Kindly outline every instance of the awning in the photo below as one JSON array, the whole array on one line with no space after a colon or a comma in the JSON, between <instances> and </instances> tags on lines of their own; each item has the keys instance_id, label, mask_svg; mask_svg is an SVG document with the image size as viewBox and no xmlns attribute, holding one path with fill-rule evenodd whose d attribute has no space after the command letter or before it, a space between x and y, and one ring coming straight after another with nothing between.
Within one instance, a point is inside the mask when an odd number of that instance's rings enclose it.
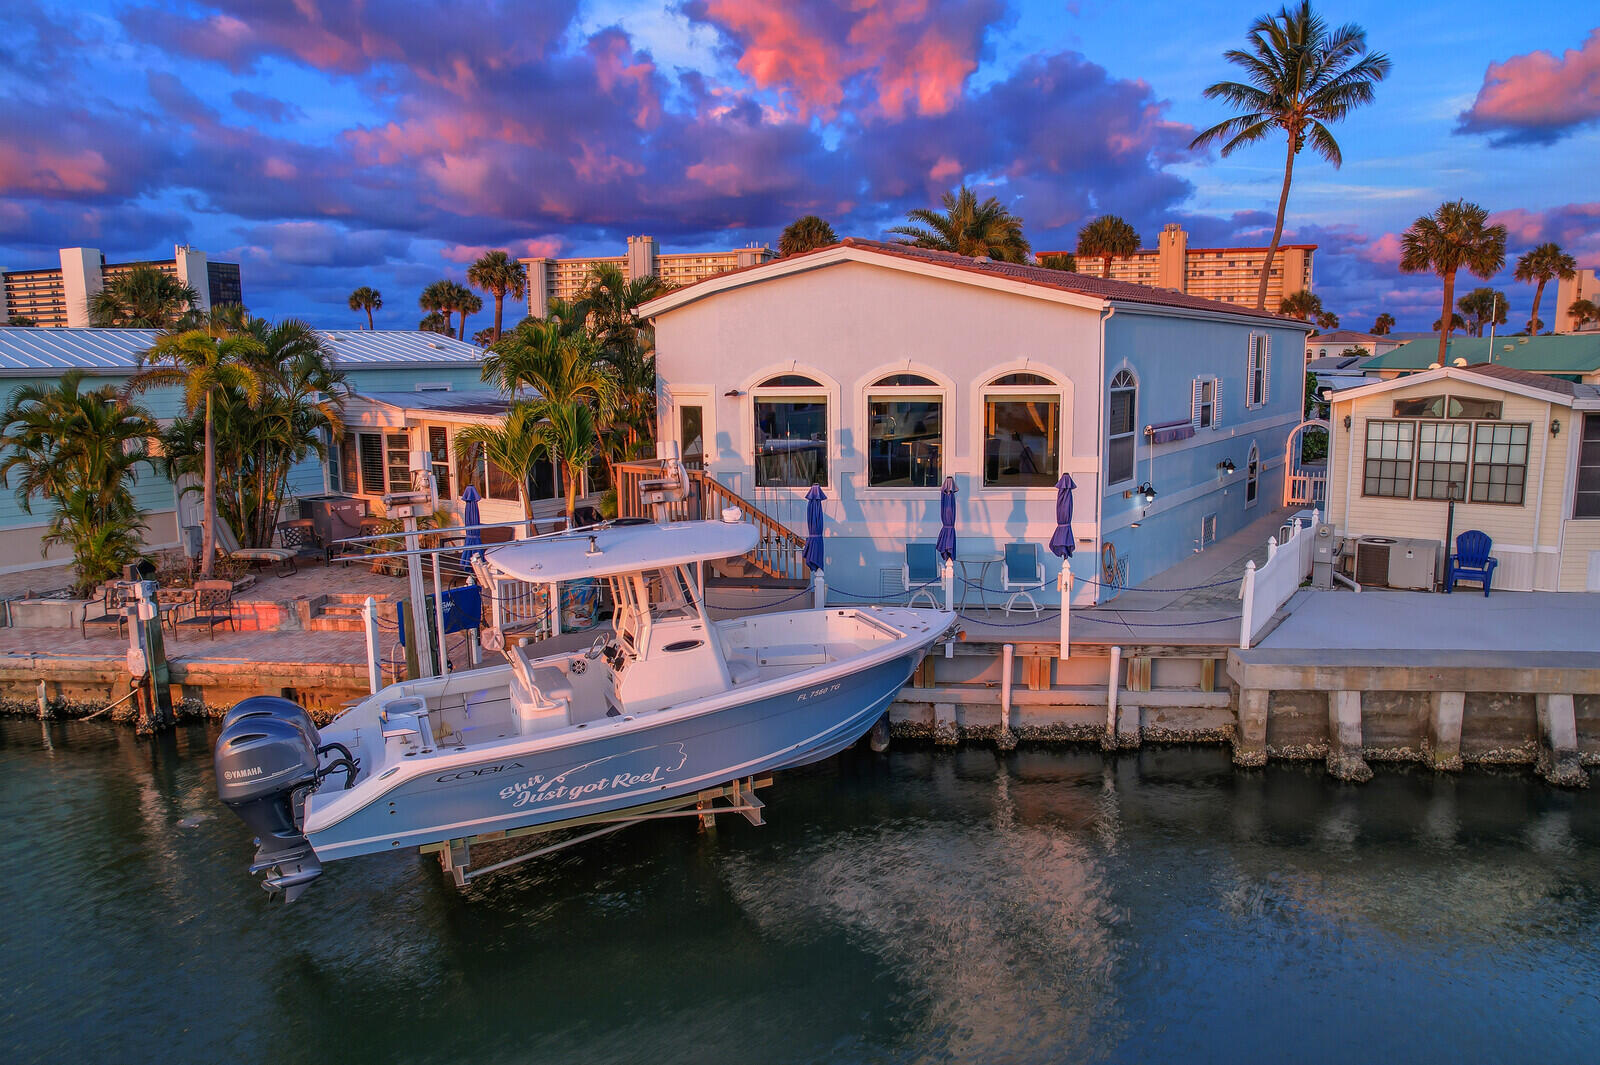
<instances>
[{"instance_id":1,"label":"awning","mask_svg":"<svg viewBox=\"0 0 1600 1065\"><path fill-rule=\"evenodd\" d=\"M1191 421L1185 420L1151 425L1147 427L1147 434L1150 438L1152 443L1159 444L1180 441L1192 437L1195 431Z\"/></svg>"}]
</instances>

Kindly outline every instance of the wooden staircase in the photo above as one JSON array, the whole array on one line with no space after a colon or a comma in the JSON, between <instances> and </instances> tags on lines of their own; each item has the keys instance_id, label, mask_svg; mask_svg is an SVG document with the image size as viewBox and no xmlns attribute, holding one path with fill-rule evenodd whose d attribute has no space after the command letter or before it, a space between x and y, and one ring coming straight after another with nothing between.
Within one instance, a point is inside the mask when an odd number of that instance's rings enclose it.
<instances>
[{"instance_id":1,"label":"wooden staircase","mask_svg":"<svg viewBox=\"0 0 1600 1065\"><path fill-rule=\"evenodd\" d=\"M756 548L750 554L711 567L725 578L753 577L798 585L811 579L803 558L804 539L748 500L725 487L705 470L687 469L688 491L684 499L664 505L668 521L716 519L726 508L736 509L757 527L760 537ZM640 486L642 481L659 479L664 476L665 464L662 460L620 463L615 467L619 518L641 517L655 518L654 508L640 503Z\"/></svg>"}]
</instances>

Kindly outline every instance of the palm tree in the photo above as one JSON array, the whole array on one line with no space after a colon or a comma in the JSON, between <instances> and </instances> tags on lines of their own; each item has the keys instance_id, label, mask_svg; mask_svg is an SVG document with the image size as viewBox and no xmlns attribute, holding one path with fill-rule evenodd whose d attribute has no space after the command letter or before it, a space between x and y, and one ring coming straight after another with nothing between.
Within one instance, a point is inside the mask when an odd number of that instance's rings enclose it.
<instances>
[{"instance_id":1,"label":"palm tree","mask_svg":"<svg viewBox=\"0 0 1600 1065\"><path fill-rule=\"evenodd\" d=\"M1478 205L1459 200L1441 204L1432 215L1419 217L1402 235L1401 271L1416 273L1432 270L1444 280L1441 317L1434 327L1439 331L1438 360L1442 366L1446 359L1456 273L1463 267L1484 280L1490 279L1504 264L1507 231L1504 225L1486 225L1488 211Z\"/></svg>"},{"instance_id":2,"label":"palm tree","mask_svg":"<svg viewBox=\"0 0 1600 1065\"><path fill-rule=\"evenodd\" d=\"M1338 329L1340 324L1340 317L1335 313L1328 311L1324 311L1317 314L1316 320L1319 332L1329 332Z\"/></svg>"},{"instance_id":3,"label":"palm tree","mask_svg":"<svg viewBox=\"0 0 1600 1065\"><path fill-rule=\"evenodd\" d=\"M522 263L510 257L506 250L491 250L478 259L468 270L467 277L469 284L494 296L494 318L491 337L491 342L499 339L502 333L503 302L508 295L521 300L525 295L527 283L526 269Z\"/></svg>"},{"instance_id":4,"label":"palm tree","mask_svg":"<svg viewBox=\"0 0 1600 1065\"><path fill-rule=\"evenodd\" d=\"M1478 287L1460 298L1455 305L1466 319L1466 327L1471 336L1481 338L1488 324L1504 325L1508 316L1508 305L1505 293L1490 287Z\"/></svg>"},{"instance_id":5,"label":"palm tree","mask_svg":"<svg viewBox=\"0 0 1600 1065\"><path fill-rule=\"evenodd\" d=\"M992 196L980 204L972 191L963 184L957 193L946 193L942 198L943 214L933 209L918 208L908 212L908 219L914 223L890 228L889 232L910 238L908 242L918 247L939 250L972 257L983 256L1004 262L1025 263L1032 251L1022 232L1022 220Z\"/></svg>"},{"instance_id":6,"label":"palm tree","mask_svg":"<svg viewBox=\"0 0 1600 1065\"><path fill-rule=\"evenodd\" d=\"M469 315L480 312L483 307L483 299L463 286L455 285L456 291L453 295L455 303L455 310L459 312L460 316L459 328L457 338L464 341L465 337L466 321Z\"/></svg>"},{"instance_id":7,"label":"palm tree","mask_svg":"<svg viewBox=\"0 0 1600 1065\"><path fill-rule=\"evenodd\" d=\"M492 346L483 361L482 380L493 383L509 396L515 397L524 389L530 390L537 398L559 403L580 399L601 406L609 406L615 394L615 381L602 360L598 346L586 332L566 332L561 322L528 318Z\"/></svg>"},{"instance_id":8,"label":"palm tree","mask_svg":"<svg viewBox=\"0 0 1600 1065\"><path fill-rule=\"evenodd\" d=\"M1057 252L1055 253L1041 253L1037 255L1036 260L1037 265L1049 269L1070 272L1077 272L1076 256L1070 252Z\"/></svg>"},{"instance_id":9,"label":"palm tree","mask_svg":"<svg viewBox=\"0 0 1600 1065\"><path fill-rule=\"evenodd\" d=\"M1542 325L1537 315L1544 288L1549 281L1558 277L1564 280L1570 280L1575 276L1577 265L1575 258L1564 252L1556 243L1548 242L1539 245L1520 256L1517 262L1514 274L1515 279L1526 283L1533 282L1537 283L1530 319L1529 332L1534 334Z\"/></svg>"},{"instance_id":10,"label":"palm tree","mask_svg":"<svg viewBox=\"0 0 1600 1065\"><path fill-rule=\"evenodd\" d=\"M194 288L148 264L137 264L127 271L115 277L98 292L89 297L87 309L90 322L94 327L114 327L167 329L173 327L184 314L199 303L199 296Z\"/></svg>"},{"instance_id":11,"label":"palm tree","mask_svg":"<svg viewBox=\"0 0 1600 1065\"><path fill-rule=\"evenodd\" d=\"M1568 308L1568 313L1574 318L1574 328L1581 331L1587 323L1600 320L1600 305L1587 298L1578 298L1573 301Z\"/></svg>"},{"instance_id":12,"label":"palm tree","mask_svg":"<svg viewBox=\"0 0 1600 1065\"><path fill-rule=\"evenodd\" d=\"M1449 332L1461 331L1465 332L1467 328L1466 322L1462 315L1458 313L1452 312L1449 319L1450 323L1449 328ZM1440 330L1444 320L1442 317L1434 321L1431 327L1435 332ZM1443 357L1441 355L1441 366Z\"/></svg>"},{"instance_id":13,"label":"palm tree","mask_svg":"<svg viewBox=\"0 0 1600 1065\"><path fill-rule=\"evenodd\" d=\"M587 468L602 446L594 408L579 399L564 402L545 401L535 404L535 411L539 419L536 430L538 437L562 471L565 491L567 522L569 528L574 525L578 487Z\"/></svg>"},{"instance_id":14,"label":"palm tree","mask_svg":"<svg viewBox=\"0 0 1600 1065\"><path fill-rule=\"evenodd\" d=\"M423 331L439 333L449 336L453 336L454 332L448 316L444 312L435 311L429 313L420 320L417 329Z\"/></svg>"},{"instance_id":15,"label":"palm tree","mask_svg":"<svg viewBox=\"0 0 1600 1065\"><path fill-rule=\"evenodd\" d=\"M27 385L14 391L0 420L0 484L9 487L12 473L18 474L17 497L22 510L28 514L36 497L52 502L54 511L41 544L46 547L64 543L73 549L77 591L84 593L101 581L117 575L122 564L137 558L141 545L137 533L145 524L131 492L139 464L150 461L142 443L158 430L155 421L144 408L122 402L114 385L84 391L85 372L71 369L51 386Z\"/></svg>"},{"instance_id":16,"label":"palm tree","mask_svg":"<svg viewBox=\"0 0 1600 1065\"><path fill-rule=\"evenodd\" d=\"M191 417L204 413L204 459L202 479L204 502L201 577L209 579L214 571L216 498L216 439L214 405L227 389L238 389L252 405L259 400L262 389L261 375L251 362L264 356L263 344L255 335L193 329L178 333L163 334L141 358L141 368L123 385L123 395L139 394L153 387L169 385L182 387L185 406Z\"/></svg>"},{"instance_id":17,"label":"palm tree","mask_svg":"<svg viewBox=\"0 0 1600 1065\"><path fill-rule=\"evenodd\" d=\"M782 232L779 242L779 255L785 257L799 254L837 243L838 237L828 222L814 214L809 214L792 221Z\"/></svg>"},{"instance_id":18,"label":"palm tree","mask_svg":"<svg viewBox=\"0 0 1600 1065\"><path fill-rule=\"evenodd\" d=\"M1322 301L1319 297L1307 290L1301 290L1280 299L1278 310L1279 315L1291 316L1308 322L1324 313Z\"/></svg>"},{"instance_id":19,"label":"palm tree","mask_svg":"<svg viewBox=\"0 0 1600 1065\"><path fill-rule=\"evenodd\" d=\"M453 314L455 309L452 288L456 283L446 279L433 282L425 287L419 297L419 307L430 315L442 314L445 322L444 332L454 336L454 327ZM418 326L425 329L430 327ZM424 322L430 320L425 317Z\"/></svg>"},{"instance_id":20,"label":"palm tree","mask_svg":"<svg viewBox=\"0 0 1600 1065\"><path fill-rule=\"evenodd\" d=\"M1343 155L1328 126L1374 98L1374 86L1386 77L1392 64L1383 53L1367 53L1366 31L1352 22L1331 31L1306 0L1294 8L1283 7L1276 16L1258 16L1247 30L1248 49L1230 49L1223 57L1243 70L1248 83L1220 81L1204 90L1206 98L1224 100L1242 112L1201 132L1190 144L1195 149L1220 140L1223 157L1267 137L1276 128L1286 137L1286 159L1274 230L1261 269L1256 308L1265 309L1271 268L1282 234L1295 157L1309 143L1315 152L1338 169Z\"/></svg>"},{"instance_id":21,"label":"palm tree","mask_svg":"<svg viewBox=\"0 0 1600 1065\"><path fill-rule=\"evenodd\" d=\"M1117 257L1132 255L1139 250L1140 242L1137 232L1130 223L1118 216L1112 215L1103 215L1084 225L1079 231L1076 250L1077 255L1086 258L1098 258L1102 260L1102 278L1109 278L1112 260Z\"/></svg>"},{"instance_id":22,"label":"palm tree","mask_svg":"<svg viewBox=\"0 0 1600 1065\"><path fill-rule=\"evenodd\" d=\"M653 330L637 316L637 308L667 291L658 276L650 275L630 280L613 264L596 264L573 312L586 320L595 338L604 350L617 353L634 349L648 350L653 347Z\"/></svg>"},{"instance_id":23,"label":"palm tree","mask_svg":"<svg viewBox=\"0 0 1600 1065\"><path fill-rule=\"evenodd\" d=\"M535 404L525 401L515 401L508 409L501 425L470 425L459 431L456 437L457 449L467 451L469 465L475 465L478 460L490 462L516 481L525 519L531 523L533 519L532 501L528 488L535 462L547 454L547 445L539 430L540 414Z\"/></svg>"},{"instance_id":24,"label":"palm tree","mask_svg":"<svg viewBox=\"0 0 1600 1065\"><path fill-rule=\"evenodd\" d=\"M1372 335L1387 335L1393 328L1396 323L1395 318L1387 312L1381 312L1376 318L1371 331Z\"/></svg>"},{"instance_id":25,"label":"palm tree","mask_svg":"<svg viewBox=\"0 0 1600 1065\"><path fill-rule=\"evenodd\" d=\"M383 307L382 294L377 290L367 286L361 286L354 290L348 298L349 309L353 311L365 311L369 321L369 330L375 329L372 312Z\"/></svg>"}]
</instances>

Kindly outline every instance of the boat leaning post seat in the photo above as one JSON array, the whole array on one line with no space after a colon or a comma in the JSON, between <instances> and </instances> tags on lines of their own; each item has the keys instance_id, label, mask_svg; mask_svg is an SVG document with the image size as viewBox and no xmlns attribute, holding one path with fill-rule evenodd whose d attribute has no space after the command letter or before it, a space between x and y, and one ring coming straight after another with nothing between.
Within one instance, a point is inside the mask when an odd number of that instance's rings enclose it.
<instances>
[{"instance_id":1,"label":"boat leaning post seat","mask_svg":"<svg viewBox=\"0 0 1600 1065\"><path fill-rule=\"evenodd\" d=\"M510 649L513 677L511 688L511 699L520 732L525 735L554 730L571 723L571 708L574 695L571 679L560 667L552 665L536 665L533 645L517 644Z\"/></svg>"}]
</instances>

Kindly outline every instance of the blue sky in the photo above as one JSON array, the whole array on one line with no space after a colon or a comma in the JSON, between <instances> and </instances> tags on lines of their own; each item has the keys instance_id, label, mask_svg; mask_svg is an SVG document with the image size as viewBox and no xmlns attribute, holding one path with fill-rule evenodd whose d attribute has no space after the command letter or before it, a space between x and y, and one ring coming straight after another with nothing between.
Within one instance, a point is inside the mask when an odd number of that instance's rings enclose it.
<instances>
[{"instance_id":1,"label":"blue sky","mask_svg":"<svg viewBox=\"0 0 1600 1065\"><path fill-rule=\"evenodd\" d=\"M385 292L384 326L414 327L419 289L441 275L459 278L481 248L560 254L617 251L628 233L652 232L668 251L775 241L782 226L800 213L822 213L842 235L874 236L962 180L996 194L1022 216L1035 249L1070 247L1081 222L1106 210L1129 218L1149 244L1164 221L1183 221L1194 244L1263 242L1281 176L1282 144L1268 142L1227 159L1187 148L1193 133L1226 115L1200 91L1233 73L1220 56L1267 5L1046 3L1029 0L801 0L776 6L741 0L364 5L306 0L11 5L0 23L0 263L11 269L53 262L56 247L88 243L113 258L162 257L181 239L242 263L247 301L257 313L348 327L345 295L362 283ZM1397 237L1414 217L1459 196L1485 205L1510 229L1510 258L1540 240L1557 239L1588 266L1600 265L1600 31L1583 6L1468 3L1319 5L1329 22L1357 21L1395 64L1375 103L1339 126L1343 169L1300 155L1287 225L1291 239L1319 243L1316 289L1348 327L1367 328L1379 309L1394 312L1404 328L1426 329L1438 314L1438 281L1397 272ZM1510 281L1510 264L1498 279L1525 320L1531 291Z\"/></svg>"}]
</instances>

